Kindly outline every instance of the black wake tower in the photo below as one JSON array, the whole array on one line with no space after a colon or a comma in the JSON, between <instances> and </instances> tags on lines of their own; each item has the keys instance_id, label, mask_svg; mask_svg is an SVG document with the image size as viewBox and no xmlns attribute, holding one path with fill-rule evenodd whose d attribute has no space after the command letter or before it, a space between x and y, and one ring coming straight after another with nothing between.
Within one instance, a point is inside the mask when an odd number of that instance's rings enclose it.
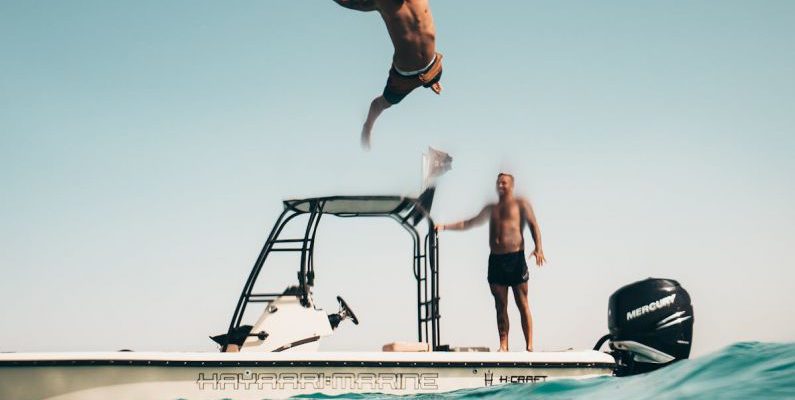
<instances>
[{"instance_id":1,"label":"black wake tower","mask_svg":"<svg viewBox=\"0 0 795 400\"><path fill-rule=\"evenodd\" d=\"M409 233L413 242L413 269L417 291L417 327L418 341L427 343L434 349L440 349L440 337L438 240L430 214L435 188L426 189L418 198L398 196L335 196L288 200L283 201L284 208L269 235L244 286L225 337L232 338L249 335L250 327L241 325L248 303L269 303L279 296L295 295L305 307L310 305L311 288L314 284L314 253L317 229L322 216L329 215L346 218L359 217L386 217L395 220ZM268 256L274 252L291 252L300 254L300 268L297 275L298 284L283 293L254 293L254 288ZM281 238L284 227L299 216L309 216L301 238ZM426 220L427 230L423 236L416 226ZM226 343L242 341L244 337L235 340L223 339ZM345 309L344 301L340 303Z\"/></svg>"}]
</instances>

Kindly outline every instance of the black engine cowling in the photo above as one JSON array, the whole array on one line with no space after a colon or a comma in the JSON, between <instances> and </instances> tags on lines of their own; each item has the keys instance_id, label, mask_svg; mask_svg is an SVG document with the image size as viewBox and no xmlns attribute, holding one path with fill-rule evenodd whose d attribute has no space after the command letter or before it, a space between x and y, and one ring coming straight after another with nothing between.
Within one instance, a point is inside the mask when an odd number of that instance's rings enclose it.
<instances>
[{"instance_id":1,"label":"black engine cowling","mask_svg":"<svg viewBox=\"0 0 795 400\"><path fill-rule=\"evenodd\" d=\"M616 374L620 376L629 375L651 371L681 359L687 359L690 353L694 318L690 295L676 280L650 278L624 286L610 296L608 310L608 320L610 347L617 362Z\"/></svg>"}]
</instances>

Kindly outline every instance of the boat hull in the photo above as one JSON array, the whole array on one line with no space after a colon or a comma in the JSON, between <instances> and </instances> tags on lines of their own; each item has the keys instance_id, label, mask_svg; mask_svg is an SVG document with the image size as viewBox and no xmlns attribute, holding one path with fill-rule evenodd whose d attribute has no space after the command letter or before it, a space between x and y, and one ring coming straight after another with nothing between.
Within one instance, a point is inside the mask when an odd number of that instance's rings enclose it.
<instances>
[{"instance_id":1,"label":"boat hull","mask_svg":"<svg viewBox=\"0 0 795 400\"><path fill-rule=\"evenodd\" d=\"M580 379L613 374L612 357L596 352L567 352L565 359L537 355L558 353L505 353L508 357L500 357L498 353L428 353L424 354L352 353L329 357L323 353L308 354L267 353L255 358L225 355L168 357L163 355L147 357L138 352L133 356L88 356L56 359L44 357L0 358L0 398L21 400L46 399L56 400L159 399L274 399L309 394L339 395L349 393L380 393L400 395L444 392L462 389L479 388L511 383L535 383L559 379ZM585 353L586 357L571 357Z\"/></svg>"}]
</instances>

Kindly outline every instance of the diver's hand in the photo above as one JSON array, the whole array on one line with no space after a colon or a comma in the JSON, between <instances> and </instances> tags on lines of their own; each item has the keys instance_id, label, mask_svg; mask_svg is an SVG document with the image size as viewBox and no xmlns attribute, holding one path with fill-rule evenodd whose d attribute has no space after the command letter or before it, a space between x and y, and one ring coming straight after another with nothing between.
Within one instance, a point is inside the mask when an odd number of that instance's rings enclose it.
<instances>
[{"instance_id":1,"label":"diver's hand","mask_svg":"<svg viewBox=\"0 0 795 400\"><path fill-rule=\"evenodd\" d=\"M333 0L339 5L351 9L359 11L372 11L376 9L375 1L371 0Z\"/></svg>"},{"instance_id":2,"label":"diver's hand","mask_svg":"<svg viewBox=\"0 0 795 400\"><path fill-rule=\"evenodd\" d=\"M535 257L535 262L538 267L541 267L546 261L543 251L543 250L539 249L535 249L528 258L533 257Z\"/></svg>"}]
</instances>

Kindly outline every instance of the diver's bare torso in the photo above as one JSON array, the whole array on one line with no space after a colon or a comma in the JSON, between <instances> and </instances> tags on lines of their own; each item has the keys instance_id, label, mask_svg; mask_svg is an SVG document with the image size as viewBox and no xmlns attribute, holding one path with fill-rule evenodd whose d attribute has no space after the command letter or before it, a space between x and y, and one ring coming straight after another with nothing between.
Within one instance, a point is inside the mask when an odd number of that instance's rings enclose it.
<instances>
[{"instance_id":1,"label":"diver's bare torso","mask_svg":"<svg viewBox=\"0 0 795 400\"><path fill-rule=\"evenodd\" d=\"M522 207L521 199L511 198L488 206L490 215L489 222L489 241L490 249L492 254L502 254L518 252L524 250L524 241L523 232L525 217Z\"/></svg>"},{"instance_id":2,"label":"diver's bare torso","mask_svg":"<svg viewBox=\"0 0 795 400\"><path fill-rule=\"evenodd\" d=\"M428 66L435 54L435 27L428 0L373 0L385 23L394 47L393 63L399 70L410 71L419 70Z\"/></svg>"}]
</instances>

